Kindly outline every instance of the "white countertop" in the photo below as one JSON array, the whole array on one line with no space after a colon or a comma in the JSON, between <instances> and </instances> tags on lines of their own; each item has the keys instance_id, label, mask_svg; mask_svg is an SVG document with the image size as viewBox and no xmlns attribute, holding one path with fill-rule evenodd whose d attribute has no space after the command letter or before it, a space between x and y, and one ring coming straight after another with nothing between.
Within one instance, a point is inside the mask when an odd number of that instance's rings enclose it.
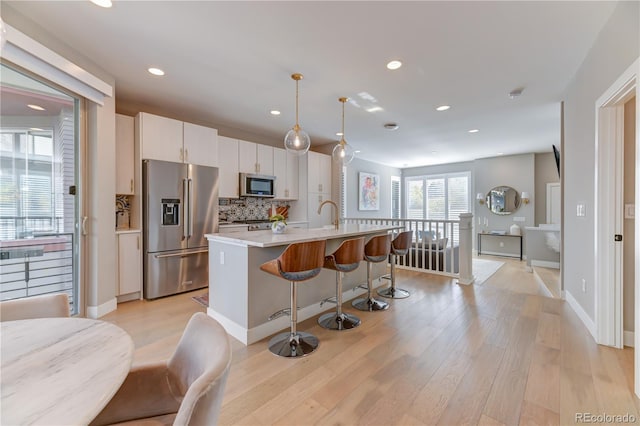
<instances>
[{"instance_id":1,"label":"white countertop","mask_svg":"<svg viewBox=\"0 0 640 426\"><path fill-rule=\"evenodd\" d=\"M270 247L286 245L294 243L341 238L385 232L391 230L401 228L397 226L381 225L347 224L342 226L337 230L332 226L323 228L305 229L287 228L286 232L282 234L274 234L271 230L239 232L228 234L206 234L205 236L208 240L222 242L237 245L261 247Z\"/></svg>"}]
</instances>

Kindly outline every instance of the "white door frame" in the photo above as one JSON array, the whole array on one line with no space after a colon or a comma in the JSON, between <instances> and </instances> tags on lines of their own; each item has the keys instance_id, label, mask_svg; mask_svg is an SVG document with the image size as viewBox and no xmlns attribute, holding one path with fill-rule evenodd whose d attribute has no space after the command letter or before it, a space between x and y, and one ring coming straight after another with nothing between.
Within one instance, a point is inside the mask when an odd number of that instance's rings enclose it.
<instances>
[{"instance_id":1,"label":"white door frame","mask_svg":"<svg viewBox=\"0 0 640 426\"><path fill-rule=\"evenodd\" d=\"M638 76L640 72L640 59L637 59L596 102L595 109L596 122L595 165L595 218L594 222L595 292L595 319L597 343L619 348L623 348L622 287L622 242L614 242L614 234L623 234L623 175L624 133L624 103L634 96L638 99ZM635 352L635 393L640 395L640 351ZM636 252L635 277L639 277L640 269L638 262L639 238L640 234L636 228L635 242ZM639 349L640 323L640 315L635 315L635 347ZM640 314L640 287L637 278L635 284L636 292L635 311ZM639 139L636 131L636 174L640 170ZM640 114L636 113L636 130L638 126ZM640 185L636 185L636 198L640 192ZM636 217L638 217L639 203L636 203Z\"/></svg>"}]
</instances>

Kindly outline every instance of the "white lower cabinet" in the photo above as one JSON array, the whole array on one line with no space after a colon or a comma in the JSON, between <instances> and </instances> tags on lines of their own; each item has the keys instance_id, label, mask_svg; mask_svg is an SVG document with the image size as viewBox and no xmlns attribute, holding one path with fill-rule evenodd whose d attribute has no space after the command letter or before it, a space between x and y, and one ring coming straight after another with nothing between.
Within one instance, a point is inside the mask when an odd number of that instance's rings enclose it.
<instances>
[{"instance_id":1,"label":"white lower cabinet","mask_svg":"<svg viewBox=\"0 0 640 426\"><path fill-rule=\"evenodd\" d=\"M118 261L118 296L134 293L142 291L142 241L140 232L117 233Z\"/></svg>"}]
</instances>

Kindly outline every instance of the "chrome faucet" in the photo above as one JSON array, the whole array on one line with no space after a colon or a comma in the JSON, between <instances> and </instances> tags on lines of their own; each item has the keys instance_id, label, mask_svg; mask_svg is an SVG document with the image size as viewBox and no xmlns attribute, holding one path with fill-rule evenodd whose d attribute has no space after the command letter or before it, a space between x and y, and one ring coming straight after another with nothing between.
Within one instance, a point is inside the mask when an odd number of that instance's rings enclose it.
<instances>
[{"instance_id":1,"label":"chrome faucet","mask_svg":"<svg viewBox=\"0 0 640 426\"><path fill-rule=\"evenodd\" d=\"M317 212L320 216L322 207L326 204L328 204L332 205L335 209L335 218L332 222L332 223L335 227L336 230L339 229L338 207L336 203L330 200L324 200L319 206L319 207Z\"/></svg>"}]
</instances>

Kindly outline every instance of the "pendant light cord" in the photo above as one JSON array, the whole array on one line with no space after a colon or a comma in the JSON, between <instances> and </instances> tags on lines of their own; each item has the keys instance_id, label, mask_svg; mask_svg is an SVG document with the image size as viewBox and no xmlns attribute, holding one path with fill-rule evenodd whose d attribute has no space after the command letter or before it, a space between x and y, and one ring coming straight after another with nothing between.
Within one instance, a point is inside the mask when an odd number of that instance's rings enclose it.
<instances>
[{"instance_id":1,"label":"pendant light cord","mask_svg":"<svg viewBox=\"0 0 640 426\"><path fill-rule=\"evenodd\" d=\"M298 118L298 106L299 90L298 88L299 80L296 80L296 110L295 108L296 117L295 121L296 123L296 127L299 127Z\"/></svg>"}]
</instances>

